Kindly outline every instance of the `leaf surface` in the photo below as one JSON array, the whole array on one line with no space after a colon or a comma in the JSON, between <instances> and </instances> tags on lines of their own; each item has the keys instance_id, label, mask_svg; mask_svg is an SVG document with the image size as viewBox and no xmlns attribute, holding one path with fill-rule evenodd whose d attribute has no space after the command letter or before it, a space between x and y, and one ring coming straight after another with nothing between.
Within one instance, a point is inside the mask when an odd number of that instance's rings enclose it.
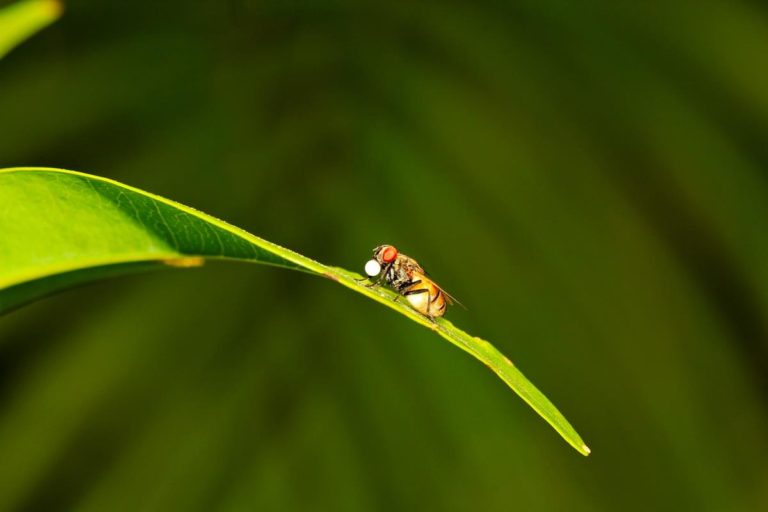
<instances>
[{"instance_id":1,"label":"leaf surface","mask_svg":"<svg viewBox=\"0 0 768 512\"><path fill-rule=\"evenodd\" d=\"M78 284L106 277L166 266L186 267L200 265L205 259L222 259L246 261L302 271L331 279L394 310L433 331L482 362L494 372L581 453L587 456L589 449L571 425L550 401L516 368L510 360L485 340L469 335L444 318L432 322L402 302L395 302L396 294L387 288L365 286L361 281L362 275L340 268L328 266L258 237L211 216L169 200L108 179L71 171L41 168L13 168L0 171L0 315L27 302Z\"/></svg>"}]
</instances>

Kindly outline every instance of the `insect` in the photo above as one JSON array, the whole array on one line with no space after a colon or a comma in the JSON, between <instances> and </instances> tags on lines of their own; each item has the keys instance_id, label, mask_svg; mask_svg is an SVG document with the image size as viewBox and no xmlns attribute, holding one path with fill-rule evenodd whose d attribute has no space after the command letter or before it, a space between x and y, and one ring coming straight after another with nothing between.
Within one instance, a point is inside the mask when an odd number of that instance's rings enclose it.
<instances>
[{"instance_id":1,"label":"insect","mask_svg":"<svg viewBox=\"0 0 768 512\"><path fill-rule=\"evenodd\" d=\"M366 274L372 278L377 277L376 282L379 283L383 280L396 291L407 299L411 306L419 312L433 320L444 315L447 306L455 303L462 305L458 301L437 285L428 275L417 261L399 252L393 245L382 245L373 249L373 258L366 263L365 268Z\"/></svg>"}]
</instances>

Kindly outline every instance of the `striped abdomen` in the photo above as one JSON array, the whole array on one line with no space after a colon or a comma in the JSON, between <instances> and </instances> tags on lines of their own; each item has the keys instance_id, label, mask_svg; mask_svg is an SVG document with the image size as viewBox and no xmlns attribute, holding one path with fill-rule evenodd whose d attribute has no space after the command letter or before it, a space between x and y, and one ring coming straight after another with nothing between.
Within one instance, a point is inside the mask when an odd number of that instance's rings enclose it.
<instances>
[{"instance_id":1,"label":"striped abdomen","mask_svg":"<svg viewBox=\"0 0 768 512\"><path fill-rule=\"evenodd\" d=\"M412 307L424 315L431 317L440 317L444 315L446 308L446 299L445 295L439 287L430 279L418 272L414 271L411 274L411 280L398 288L398 291L407 298Z\"/></svg>"}]
</instances>

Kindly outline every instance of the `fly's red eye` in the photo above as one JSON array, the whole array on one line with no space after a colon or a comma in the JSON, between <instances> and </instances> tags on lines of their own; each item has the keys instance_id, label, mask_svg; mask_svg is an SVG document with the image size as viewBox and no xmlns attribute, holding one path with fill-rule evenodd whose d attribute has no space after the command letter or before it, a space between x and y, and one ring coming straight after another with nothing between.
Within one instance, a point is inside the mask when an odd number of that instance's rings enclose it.
<instances>
[{"instance_id":1,"label":"fly's red eye","mask_svg":"<svg viewBox=\"0 0 768 512\"><path fill-rule=\"evenodd\" d=\"M383 249L381 256L383 262L387 263L391 263L395 260L398 254L397 249L391 246L387 246L387 247Z\"/></svg>"}]
</instances>

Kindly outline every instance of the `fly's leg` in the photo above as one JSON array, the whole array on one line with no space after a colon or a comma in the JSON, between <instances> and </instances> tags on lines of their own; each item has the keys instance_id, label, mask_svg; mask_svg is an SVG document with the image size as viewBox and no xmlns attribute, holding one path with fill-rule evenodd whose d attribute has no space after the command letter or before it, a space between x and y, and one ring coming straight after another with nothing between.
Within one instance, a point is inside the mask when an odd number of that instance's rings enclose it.
<instances>
[{"instance_id":1,"label":"fly's leg","mask_svg":"<svg viewBox=\"0 0 768 512\"><path fill-rule=\"evenodd\" d=\"M429 289L419 289L417 290L410 290L406 291L401 295L406 296L413 295L423 293L428 293Z\"/></svg>"},{"instance_id":2,"label":"fly's leg","mask_svg":"<svg viewBox=\"0 0 768 512\"><path fill-rule=\"evenodd\" d=\"M366 278L355 279L356 282L362 284L367 287L370 288L380 284L381 279L379 277L375 280L370 279L370 277L364 277Z\"/></svg>"},{"instance_id":3,"label":"fly's leg","mask_svg":"<svg viewBox=\"0 0 768 512\"><path fill-rule=\"evenodd\" d=\"M429 291L428 289L422 288L423 289L412 290L408 290L402 293L402 296L408 297L407 296L419 294L424 293L428 293ZM400 295L398 295L394 300L396 301L394 302L399 302Z\"/></svg>"},{"instance_id":4,"label":"fly's leg","mask_svg":"<svg viewBox=\"0 0 768 512\"><path fill-rule=\"evenodd\" d=\"M428 290L424 289L420 290L409 293L402 291L413 286L421 283L421 280L414 280L412 281L407 281L402 283L397 286L397 291L405 295L409 295L415 293L420 293Z\"/></svg>"},{"instance_id":5,"label":"fly's leg","mask_svg":"<svg viewBox=\"0 0 768 512\"><path fill-rule=\"evenodd\" d=\"M354 279L359 283L364 283L366 287L370 288L381 285L383 280L385 276L385 272L383 271L377 275L375 279L371 279L371 277L367 277L359 279ZM365 283L366 281L369 283Z\"/></svg>"},{"instance_id":6,"label":"fly's leg","mask_svg":"<svg viewBox=\"0 0 768 512\"><path fill-rule=\"evenodd\" d=\"M368 284L365 285L366 287L371 288L377 286L381 286L382 284L383 278L379 277L376 278L378 279L373 280Z\"/></svg>"}]
</instances>

